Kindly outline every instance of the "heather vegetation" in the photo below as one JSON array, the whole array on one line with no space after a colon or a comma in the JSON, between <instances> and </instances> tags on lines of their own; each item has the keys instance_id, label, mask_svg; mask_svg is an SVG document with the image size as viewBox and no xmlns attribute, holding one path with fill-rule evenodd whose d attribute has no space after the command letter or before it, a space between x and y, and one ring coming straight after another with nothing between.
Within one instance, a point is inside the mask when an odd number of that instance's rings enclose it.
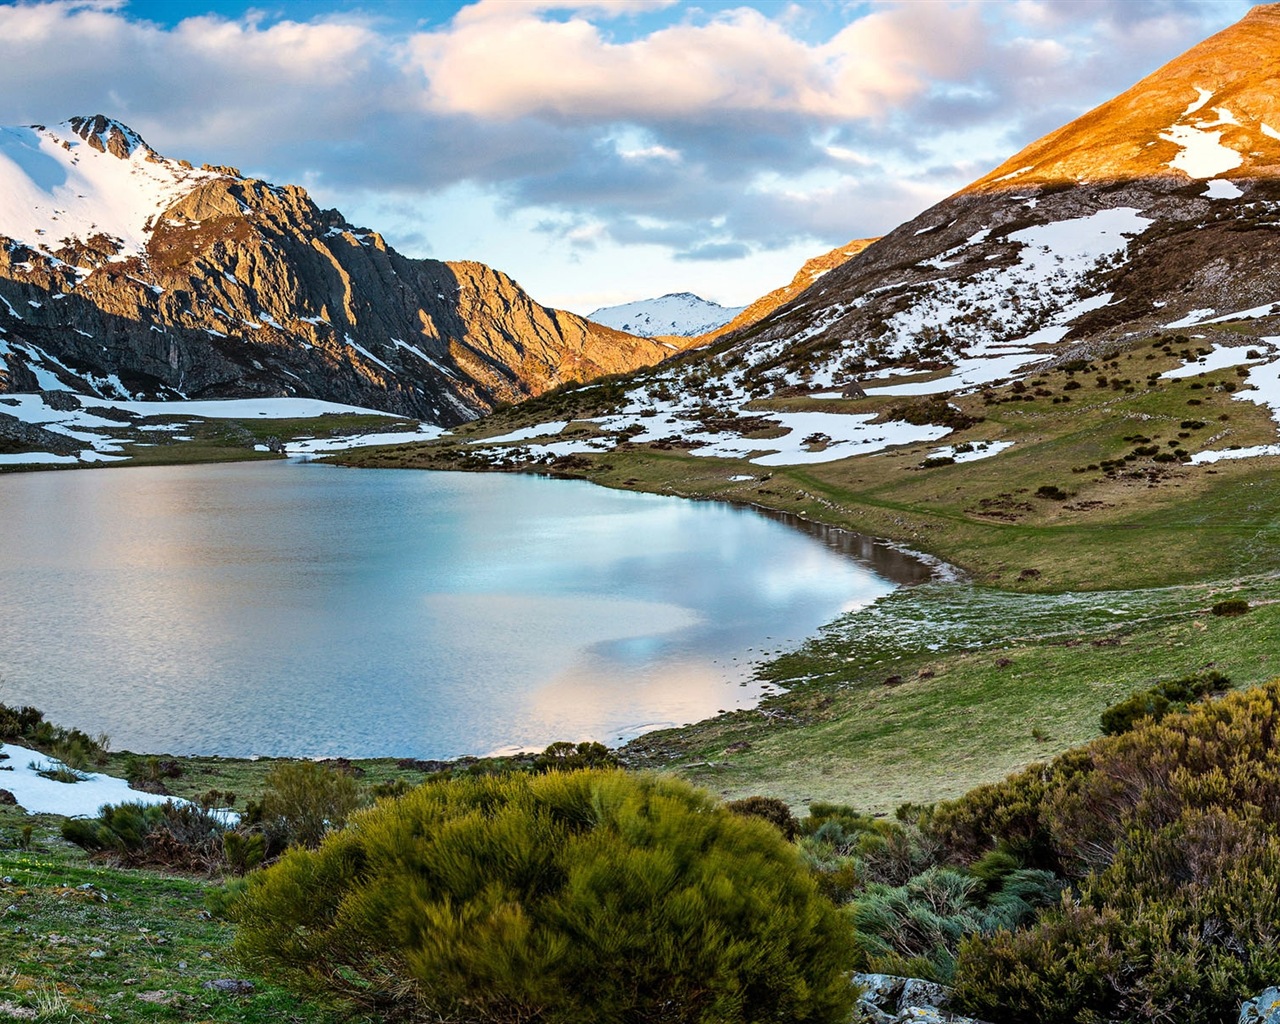
<instances>
[{"instance_id":1,"label":"heather vegetation","mask_svg":"<svg viewBox=\"0 0 1280 1024\"><path fill-rule=\"evenodd\" d=\"M295 850L254 878L233 909L241 924L236 946L244 963L305 988L337 991L359 1005L472 1021L602 1022L638 1020L704 1022L762 1021L833 1022L848 1019L853 993L846 976L856 946L847 922L821 895L793 849L772 825L717 808L707 795L677 781L605 769L435 782L363 814L315 851Z\"/></svg>"},{"instance_id":2,"label":"heather vegetation","mask_svg":"<svg viewBox=\"0 0 1280 1024\"><path fill-rule=\"evenodd\" d=\"M842 804L813 802L801 816L777 798L757 796L724 804L676 778L582 765L608 753L591 745L559 744L541 755L434 772L422 785L364 781L358 764L280 763L262 773L238 823L225 813L229 794L211 791L205 805L118 806L63 823L61 833L107 865L88 877L40 816L20 839L15 812L0 813L0 858L8 917L30 932L58 931L60 944L108 944L110 952L61 994L64 1005L98 1006L123 973L156 975L127 939L103 934L120 927L206 951L256 991L218 1019L254 1020L291 990L301 994L294 1020L449 1019L475 1021L847 1021L854 994L849 969L931 978L954 986L953 1008L996 1024L1233 1020L1241 1002L1280 975L1280 779L1273 744L1280 727L1280 681L1223 694L1227 678L1208 672L1170 680L1133 696L1169 700L1158 714L1123 713L1125 728L943 803L902 805L895 816L874 816ZM18 970L0 977L0 1006L23 1008L54 999L58 947L0 933L0 948L19 951ZM154 868L206 879L183 884L215 912L203 925L147 893L177 892ZM184 1019L127 1001L112 1008L114 1020ZM173 965L172 1006L190 1009L199 998ZM122 891L147 911L126 925L116 904ZM83 913L72 891L103 904L102 916ZM49 885L49 878L89 878L82 888Z\"/></svg>"}]
</instances>

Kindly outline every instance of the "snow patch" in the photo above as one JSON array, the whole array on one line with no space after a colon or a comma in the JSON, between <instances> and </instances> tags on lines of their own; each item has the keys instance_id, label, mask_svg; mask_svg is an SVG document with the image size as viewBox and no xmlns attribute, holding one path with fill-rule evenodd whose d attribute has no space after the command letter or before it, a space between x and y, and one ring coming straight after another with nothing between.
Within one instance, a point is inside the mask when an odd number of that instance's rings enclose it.
<instances>
[{"instance_id":1,"label":"snow patch","mask_svg":"<svg viewBox=\"0 0 1280 1024\"><path fill-rule=\"evenodd\" d=\"M1193 179L1213 178L1237 167L1243 163L1243 156L1235 150L1221 144L1222 131L1210 131L1194 125L1175 124L1159 135L1162 140L1171 142L1180 147L1180 152L1167 165L1185 173Z\"/></svg>"},{"instance_id":2,"label":"snow patch","mask_svg":"<svg viewBox=\"0 0 1280 1024\"><path fill-rule=\"evenodd\" d=\"M126 780L97 773L81 773L81 781L73 783L56 782L37 773L41 770L64 768L62 763L37 751L13 744L0 744L0 754L9 755L0 765L13 770L0 772L0 787L9 790L28 814L44 813L68 816L96 816L103 805L136 802L147 804L161 804L171 800L177 803L185 802L171 797L141 792L130 788Z\"/></svg>"},{"instance_id":3,"label":"snow patch","mask_svg":"<svg viewBox=\"0 0 1280 1024\"><path fill-rule=\"evenodd\" d=\"M1179 379L1226 368L1260 361L1263 357L1259 355L1249 356L1250 351L1257 353L1259 349L1246 346L1235 346L1229 347L1216 343L1211 353L1164 372L1160 376L1164 379Z\"/></svg>"},{"instance_id":4,"label":"snow patch","mask_svg":"<svg viewBox=\"0 0 1280 1024\"><path fill-rule=\"evenodd\" d=\"M189 416L209 419L259 417L271 419L317 417L327 413L356 413L392 417L396 415L382 411L306 398L273 398L206 400L144 401L127 401L104 399L84 395L78 396L83 406L94 408L105 407L133 412L141 416ZM100 425L111 424L111 420L99 420Z\"/></svg>"},{"instance_id":5,"label":"snow patch","mask_svg":"<svg viewBox=\"0 0 1280 1024\"><path fill-rule=\"evenodd\" d=\"M1202 197L1213 199L1233 199L1240 198L1244 193L1236 184L1226 179L1216 178L1210 182Z\"/></svg>"},{"instance_id":6,"label":"snow patch","mask_svg":"<svg viewBox=\"0 0 1280 1024\"><path fill-rule=\"evenodd\" d=\"M965 450L957 450L957 446L948 445L939 447L928 453L928 458L952 458L957 463L964 463L976 461L994 456L1012 446L1014 442L1008 441L979 441L965 447Z\"/></svg>"},{"instance_id":7,"label":"snow patch","mask_svg":"<svg viewBox=\"0 0 1280 1024\"><path fill-rule=\"evenodd\" d=\"M158 157L144 146L136 146L126 160L91 147L65 122L52 131L39 127L0 127L0 233L32 248L48 252L61 247L63 239L83 239L102 234L117 240L124 256L143 255L153 219L200 183L220 176L212 172L185 169L177 162Z\"/></svg>"}]
</instances>

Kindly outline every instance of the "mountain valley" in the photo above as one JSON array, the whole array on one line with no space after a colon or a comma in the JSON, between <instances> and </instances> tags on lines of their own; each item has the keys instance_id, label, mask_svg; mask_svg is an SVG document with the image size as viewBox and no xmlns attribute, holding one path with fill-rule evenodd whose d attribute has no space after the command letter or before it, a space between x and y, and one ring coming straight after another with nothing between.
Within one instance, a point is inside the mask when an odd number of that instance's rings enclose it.
<instances>
[{"instance_id":1,"label":"mountain valley","mask_svg":"<svg viewBox=\"0 0 1280 1024\"><path fill-rule=\"evenodd\" d=\"M154 735L230 701L218 753L264 749L265 758L129 753L0 703L0 741L63 756L180 799L182 829L135 835L126 814L71 819L0 804L1 950L0 1017L150 1020L342 1020L595 1021L615 949L626 967L739 930L707 918L778 908L723 867L703 894L673 864L720 865L711 843L682 860L655 843L588 869L547 852L566 836L592 849L665 821L674 799L608 787L696 784L693 820L734 822L795 858L787 883L838 905L849 952L837 988L946 984L946 1007L839 1008L827 1017L744 1009L749 984L701 1016L664 990L666 964L652 969L659 1012L608 1020L1123 1024L1258 1021L1279 980L1280 772L1280 156L1280 4L1261 7L881 237L854 240L811 259L781 288L734 310L682 291L577 315L539 305L504 273L479 263L410 259L301 190L161 157L127 127L102 115L0 132L0 470L172 464L166 472L33 474L9 508L49 510L36 529L11 529L35 608L80 568L56 548L74 518L101 591L74 590L67 645L104 647L102 697L65 701L130 715L131 656L163 657L181 714L146 694ZM445 752L418 740L454 706L460 722L546 719L571 734L536 754L474 729ZM779 553L715 520L757 511L793 529ZM432 1003L447 955L480 937L460 998ZM530 924L552 876L601 901ZM296 769L316 837L300 841L274 787ZM301 734L338 752L360 723L365 746L326 761L273 757ZM821 590L827 624L797 645L785 615ZM625 946L660 904L695 922ZM509 792L551 790L552 805L499 822ZM298 649L313 659L289 701L269 689ZM624 827L579 831L615 795L636 813ZM625 136L631 161L675 161L680 154ZM462 810L407 823L433 792ZM716 662L681 644L693 629L718 638ZM43 637L11 606L11 647ZM591 801L576 803L577 768L602 773ZM442 528L432 485L463 496ZM189 466L291 457L333 465ZM434 842L489 827L461 856ZM284 505L285 486L316 490L320 506ZM850 555L873 580L863 592L842 580ZM682 719L664 700L696 692L706 699ZM439 876L460 892L421 912ZM590 736L593 713L637 709ZM136 636L121 610L147 592ZM545 1009L584 991L581 1016ZM308 640L308 602L332 615ZM58 781L33 758L21 780ZM756 959L732 983L774 975ZM260 638L246 665L226 653ZM680 977L720 978L700 960ZM360 474L331 467L449 472ZM526 660L543 673L518 690ZM594 926L624 920L596 946ZM221 882L173 880L174 868Z\"/></svg>"}]
</instances>

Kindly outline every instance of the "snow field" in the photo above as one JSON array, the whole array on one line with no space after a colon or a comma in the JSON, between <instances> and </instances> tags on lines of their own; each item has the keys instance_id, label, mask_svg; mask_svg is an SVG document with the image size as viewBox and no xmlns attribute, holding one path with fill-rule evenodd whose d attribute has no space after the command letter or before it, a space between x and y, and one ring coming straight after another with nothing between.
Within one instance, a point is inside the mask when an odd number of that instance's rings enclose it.
<instances>
[{"instance_id":1,"label":"snow field","mask_svg":"<svg viewBox=\"0 0 1280 1024\"><path fill-rule=\"evenodd\" d=\"M127 160L91 147L73 132L67 121L52 129L0 127L0 233L37 250L57 250L65 238L87 239L99 232L120 240L124 257L143 254L149 233L148 223L203 181L219 176L211 172L185 169L175 161L155 157L144 146L137 146Z\"/></svg>"},{"instance_id":2,"label":"snow field","mask_svg":"<svg viewBox=\"0 0 1280 1024\"><path fill-rule=\"evenodd\" d=\"M82 780L74 783L57 782L40 775L39 771L65 767L57 760L23 746L0 743L0 755L7 755L7 759L0 759L0 787L13 793L18 803L30 814L47 813L68 816L96 816L101 805L136 801L148 805L163 803L174 798L133 790L124 779L94 773L80 773Z\"/></svg>"}]
</instances>

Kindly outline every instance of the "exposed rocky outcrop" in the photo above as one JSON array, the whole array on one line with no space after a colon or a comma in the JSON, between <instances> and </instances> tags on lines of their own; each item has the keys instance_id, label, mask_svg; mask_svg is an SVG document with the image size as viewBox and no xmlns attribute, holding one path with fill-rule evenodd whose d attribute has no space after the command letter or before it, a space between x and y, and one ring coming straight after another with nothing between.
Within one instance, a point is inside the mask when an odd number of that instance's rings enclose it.
<instances>
[{"instance_id":1,"label":"exposed rocky outcrop","mask_svg":"<svg viewBox=\"0 0 1280 1024\"><path fill-rule=\"evenodd\" d=\"M77 454L83 447L82 443L67 435L53 432L36 425L27 423L5 412L4 399L0 395L0 453L12 451L38 451L61 455Z\"/></svg>"},{"instance_id":2,"label":"exposed rocky outcrop","mask_svg":"<svg viewBox=\"0 0 1280 1024\"><path fill-rule=\"evenodd\" d=\"M951 1012L948 1006L952 991L944 985L922 979L880 974L854 974L853 981L861 990L854 1020L869 1024L983 1024L979 1021Z\"/></svg>"},{"instance_id":3,"label":"exposed rocky outcrop","mask_svg":"<svg viewBox=\"0 0 1280 1024\"><path fill-rule=\"evenodd\" d=\"M65 212L59 187L51 189L47 222L31 222L32 199L8 218L0 214L0 392L61 384L103 396L218 397L295 395L363 405L449 425L559 385L655 363L671 349L535 303L510 277L478 263L409 259L388 246L378 233L348 224L336 210L320 210L303 189L240 177L234 168L195 168L157 156L136 133L100 115L72 119L61 134L39 128L8 131L3 142L67 164L68 180L81 190ZM140 225L125 218L97 230L119 206L120 193L132 198L130 211L155 208ZM123 163L129 177L119 182L120 166L98 169L95 160ZM83 189L110 191L96 207ZM80 230L53 241L65 223Z\"/></svg>"},{"instance_id":4,"label":"exposed rocky outcrop","mask_svg":"<svg viewBox=\"0 0 1280 1024\"><path fill-rule=\"evenodd\" d=\"M1244 1002L1241 1007L1238 1020L1240 1024L1280 1024L1280 988L1272 987L1268 988L1253 999Z\"/></svg>"}]
</instances>

